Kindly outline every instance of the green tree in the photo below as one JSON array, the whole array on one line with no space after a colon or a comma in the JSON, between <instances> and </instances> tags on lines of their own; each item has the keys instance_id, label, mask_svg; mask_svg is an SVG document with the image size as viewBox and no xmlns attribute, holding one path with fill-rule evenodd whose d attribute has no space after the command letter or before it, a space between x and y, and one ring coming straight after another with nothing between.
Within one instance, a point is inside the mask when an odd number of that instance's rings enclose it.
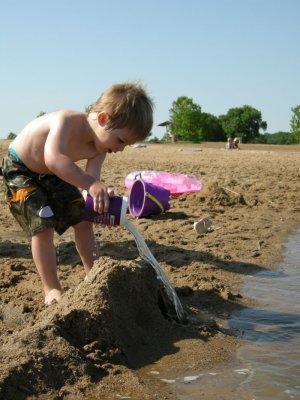
<instances>
[{"instance_id":1,"label":"green tree","mask_svg":"<svg viewBox=\"0 0 300 400\"><path fill-rule=\"evenodd\" d=\"M177 136L178 139L195 142L199 142L201 135L201 108L198 104L194 103L192 99L184 96L176 98L178 99L172 103L172 107L170 110L170 114L171 130L172 134Z\"/></svg>"},{"instance_id":2,"label":"green tree","mask_svg":"<svg viewBox=\"0 0 300 400\"><path fill-rule=\"evenodd\" d=\"M7 137L8 140L12 140L16 138L17 135L15 133L11 132L10 132Z\"/></svg>"},{"instance_id":3,"label":"green tree","mask_svg":"<svg viewBox=\"0 0 300 400\"><path fill-rule=\"evenodd\" d=\"M46 114L46 112L42 111L40 111L38 115L35 117L37 118L42 116Z\"/></svg>"},{"instance_id":4,"label":"green tree","mask_svg":"<svg viewBox=\"0 0 300 400\"><path fill-rule=\"evenodd\" d=\"M282 131L274 133L270 134L270 133L261 134L252 142L255 143L259 143L277 145L286 145L295 144L297 143L295 137L289 132L280 132Z\"/></svg>"},{"instance_id":5,"label":"green tree","mask_svg":"<svg viewBox=\"0 0 300 400\"><path fill-rule=\"evenodd\" d=\"M146 142L147 143L160 143L163 141L161 140L155 136L155 137L147 139Z\"/></svg>"},{"instance_id":6,"label":"green tree","mask_svg":"<svg viewBox=\"0 0 300 400\"><path fill-rule=\"evenodd\" d=\"M201 135L200 137L201 141L226 141L226 135L219 120L219 118L211 114L202 112L201 117Z\"/></svg>"},{"instance_id":7,"label":"green tree","mask_svg":"<svg viewBox=\"0 0 300 400\"><path fill-rule=\"evenodd\" d=\"M85 106L85 112L88 113L90 112L94 104L94 102L90 104L91 105Z\"/></svg>"},{"instance_id":8,"label":"green tree","mask_svg":"<svg viewBox=\"0 0 300 400\"><path fill-rule=\"evenodd\" d=\"M295 139L297 143L300 143L300 105L298 105L296 106L291 108L293 114L292 115L291 122L290 120L291 133Z\"/></svg>"},{"instance_id":9,"label":"green tree","mask_svg":"<svg viewBox=\"0 0 300 400\"><path fill-rule=\"evenodd\" d=\"M239 108L231 108L226 114L219 117L220 122L227 137L241 137L244 142L250 142L255 140L260 134L259 130L263 128L264 132L267 128L267 124L262 118L261 112L250 106L246 105Z\"/></svg>"}]
</instances>

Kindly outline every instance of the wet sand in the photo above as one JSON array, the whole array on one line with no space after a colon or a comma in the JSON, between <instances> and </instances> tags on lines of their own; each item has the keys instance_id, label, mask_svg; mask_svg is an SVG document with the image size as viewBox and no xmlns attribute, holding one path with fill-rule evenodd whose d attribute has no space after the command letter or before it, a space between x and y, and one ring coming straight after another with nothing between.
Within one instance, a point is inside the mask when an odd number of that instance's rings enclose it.
<instances>
[{"instance_id":1,"label":"wet sand","mask_svg":"<svg viewBox=\"0 0 300 400\"><path fill-rule=\"evenodd\" d=\"M113 184L118 195L129 195L123 183L127 174L134 171L151 169L197 175L205 186L199 193L185 194L170 200L171 208L166 213L136 220L129 216L146 241L151 251L172 282L183 305L187 318L187 324L180 324L169 318L162 300L162 292L152 268L140 259L133 237L124 227L110 228L95 225L99 258L87 282L83 282L84 272L73 242L72 229L56 239L59 274L65 292L61 303L45 309L41 287L31 256L29 242L11 216L1 196L0 233L0 260L1 264L0 299L0 331L1 337L0 366L0 399L116 399L120 398L141 399L176 399L171 386L152 379L149 365L158 365L173 376L209 370L229 360L242 340L225 327L231 312L255 301L241 296L240 291L244 276L273 267L280 258L283 240L300 222L299 188L300 166L300 146L241 145L241 150L226 151L223 143L193 145L149 145L144 148L128 148L121 154L109 155L103 167L102 177L106 184ZM210 218L215 229L207 234L196 234L192 224L201 218ZM1 141L1 157L6 151L9 141Z\"/></svg>"}]
</instances>

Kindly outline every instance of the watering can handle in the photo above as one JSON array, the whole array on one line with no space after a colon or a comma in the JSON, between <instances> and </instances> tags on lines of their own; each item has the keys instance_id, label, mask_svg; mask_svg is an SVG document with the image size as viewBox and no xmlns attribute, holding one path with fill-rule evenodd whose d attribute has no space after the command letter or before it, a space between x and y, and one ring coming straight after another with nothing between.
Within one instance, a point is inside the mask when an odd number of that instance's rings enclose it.
<instances>
[{"instance_id":1,"label":"watering can handle","mask_svg":"<svg viewBox=\"0 0 300 400\"><path fill-rule=\"evenodd\" d=\"M135 174L134 179L136 181L138 179L142 180L142 176L141 172L137 174Z\"/></svg>"},{"instance_id":2,"label":"watering can handle","mask_svg":"<svg viewBox=\"0 0 300 400\"><path fill-rule=\"evenodd\" d=\"M145 196L147 197L157 204L163 213L165 211L163 206L161 202L158 200L152 195L148 192L145 192Z\"/></svg>"}]
</instances>

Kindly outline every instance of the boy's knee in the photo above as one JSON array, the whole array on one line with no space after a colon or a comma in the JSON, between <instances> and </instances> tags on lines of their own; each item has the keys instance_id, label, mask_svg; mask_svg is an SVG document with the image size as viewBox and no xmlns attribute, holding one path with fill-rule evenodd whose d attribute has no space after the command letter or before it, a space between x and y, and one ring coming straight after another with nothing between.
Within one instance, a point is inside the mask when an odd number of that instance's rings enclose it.
<instances>
[{"instance_id":1,"label":"boy's knee","mask_svg":"<svg viewBox=\"0 0 300 400\"><path fill-rule=\"evenodd\" d=\"M54 233L54 228L47 228L35 233L32 235L32 239L43 238L49 238L53 237Z\"/></svg>"}]
</instances>

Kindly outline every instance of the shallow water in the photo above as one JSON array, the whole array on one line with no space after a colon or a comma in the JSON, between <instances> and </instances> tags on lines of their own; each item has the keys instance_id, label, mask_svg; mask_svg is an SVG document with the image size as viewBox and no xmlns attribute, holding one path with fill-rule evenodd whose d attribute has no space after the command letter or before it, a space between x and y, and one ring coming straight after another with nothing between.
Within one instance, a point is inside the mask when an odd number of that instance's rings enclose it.
<instances>
[{"instance_id":1,"label":"shallow water","mask_svg":"<svg viewBox=\"0 0 300 400\"><path fill-rule=\"evenodd\" d=\"M236 327L243 331L243 336L248 342L238 350L238 359L251 370L251 378L242 386L253 394L253 399L300 399L300 268L299 264L300 256L300 229L296 234L290 237L285 244L284 259L279 265L276 271L269 271L260 273L253 277L247 279L244 294L257 300L259 304L257 308L249 308L233 316L231 320L231 327Z\"/></svg>"},{"instance_id":2,"label":"shallow water","mask_svg":"<svg viewBox=\"0 0 300 400\"><path fill-rule=\"evenodd\" d=\"M239 349L233 362L219 369L186 376L181 376L169 381L167 376L163 376L154 369L148 371L166 384L171 385L176 395L177 400L215 399L236 400L300 399L300 268L299 264L300 254L300 228L296 234L290 237L285 244L284 258L275 271L265 271L246 278L243 295L256 301L258 306L247 308L233 315L229 322L230 328L244 339L244 343Z\"/></svg>"}]
</instances>

